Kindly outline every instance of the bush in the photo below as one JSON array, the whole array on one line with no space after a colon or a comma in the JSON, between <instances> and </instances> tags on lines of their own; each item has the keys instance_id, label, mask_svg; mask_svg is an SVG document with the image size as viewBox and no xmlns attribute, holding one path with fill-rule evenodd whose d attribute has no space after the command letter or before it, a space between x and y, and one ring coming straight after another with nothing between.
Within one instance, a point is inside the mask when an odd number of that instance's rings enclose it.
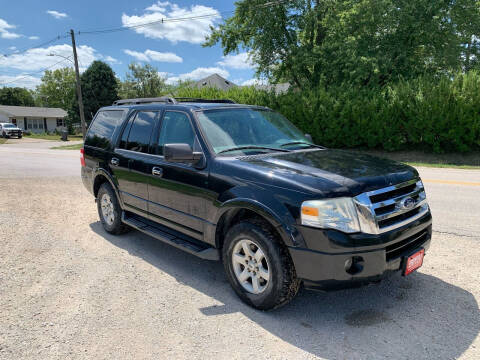
<instances>
[{"instance_id":1,"label":"bush","mask_svg":"<svg viewBox=\"0 0 480 360\"><path fill-rule=\"evenodd\" d=\"M317 143L331 147L344 148L353 148L357 147L382 149L390 151L406 149L417 149L438 152L456 151L466 152L480 149L480 73L473 71L466 74L459 74L452 78L446 76L434 77L423 77L413 80L399 82L383 88L359 88L345 85L327 89L322 88L300 91L291 90L287 93L278 95L250 87L240 87L231 89L225 92L214 88L195 89L182 87L173 93L178 97L227 98L240 103L266 106L280 112L305 132L311 134Z\"/></svg>"}]
</instances>

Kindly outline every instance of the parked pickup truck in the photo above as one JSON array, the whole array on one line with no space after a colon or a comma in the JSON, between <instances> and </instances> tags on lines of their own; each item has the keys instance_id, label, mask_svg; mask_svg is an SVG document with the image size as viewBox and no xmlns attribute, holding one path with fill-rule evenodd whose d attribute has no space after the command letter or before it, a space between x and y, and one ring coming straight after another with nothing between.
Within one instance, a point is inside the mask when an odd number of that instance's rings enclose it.
<instances>
[{"instance_id":1,"label":"parked pickup truck","mask_svg":"<svg viewBox=\"0 0 480 360\"><path fill-rule=\"evenodd\" d=\"M15 125L11 123L0 123L0 134L1 134L3 138L8 138L14 136L18 138L22 138L23 133L22 130Z\"/></svg>"},{"instance_id":2,"label":"parked pickup truck","mask_svg":"<svg viewBox=\"0 0 480 360\"><path fill-rule=\"evenodd\" d=\"M396 272L406 276L420 267L431 240L432 218L421 179L414 168L396 162L339 150L327 149L314 143L281 115L265 107L242 105L225 100L178 99L164 98L122 100L99 110L89 127L81 154L81 174L83 182L96 199L100 220L107 233L120 234L133 228L203 259L222 260L229 283L243 301L256 308L266 310L284 305L296 295L301 285L311 289L330 290L372 283Z\"/></svg>"}]
</instances>

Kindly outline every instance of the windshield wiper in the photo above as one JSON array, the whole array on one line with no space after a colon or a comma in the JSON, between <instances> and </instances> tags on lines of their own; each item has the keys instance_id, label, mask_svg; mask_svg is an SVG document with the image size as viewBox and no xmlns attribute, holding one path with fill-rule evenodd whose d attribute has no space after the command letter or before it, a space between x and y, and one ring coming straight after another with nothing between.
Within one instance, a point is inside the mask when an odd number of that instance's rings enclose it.
<instances>
[{"instance_id":1,"label":"windshield wiper","mask_svg":"<svg viewBox=\"0 0 480 360\"><path fill-rule=\"evenodd\" d=\"M226 149L219 152L217 153L219 154L232 151L241 150L252 149L265 150L269 150L283 152L290 152L290 150L276 148L259 146L255 146L251 145L252 146L242 146Z\"/></svg>"},{"instance_id":2,"label":"windshield wiper","mask_svg":"<svg viewBox=\"0 0 480 360\"><path fill-rule=\"evenodd\" d=\"M303 141L293 141L295 142L290 142L279 145L282 147L284 146L295 145L308 145L310 147L321 147L321 146L313 144Z\"/></svg>"}]
</instances>

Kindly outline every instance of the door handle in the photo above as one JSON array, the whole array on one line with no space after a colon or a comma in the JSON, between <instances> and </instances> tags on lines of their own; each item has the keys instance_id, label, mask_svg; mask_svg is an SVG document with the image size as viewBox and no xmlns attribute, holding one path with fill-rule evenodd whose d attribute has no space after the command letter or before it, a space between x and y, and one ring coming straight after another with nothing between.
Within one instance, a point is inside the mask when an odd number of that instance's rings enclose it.
<instances>
[{"instance_id":1,"label":"door handle","mask_svg":"<svg viewBox=\"0 0 480 360\"><path fill-rule=\"evenodd\" d=\"M163 169L158 167L153 167L152 170L152 175L160 177L163 175Z\"/></svg>"},{"instance_id":2,"label":"door handle","mask_svg":"<svg viewBox=\"0 0 480 360\"><path fill-rule=\"evenodd\" d=\"M112 165L117 166L119 166L119 162L120 163L118 158L112 158L110 161Z\"/></svg>"}]
</instances>

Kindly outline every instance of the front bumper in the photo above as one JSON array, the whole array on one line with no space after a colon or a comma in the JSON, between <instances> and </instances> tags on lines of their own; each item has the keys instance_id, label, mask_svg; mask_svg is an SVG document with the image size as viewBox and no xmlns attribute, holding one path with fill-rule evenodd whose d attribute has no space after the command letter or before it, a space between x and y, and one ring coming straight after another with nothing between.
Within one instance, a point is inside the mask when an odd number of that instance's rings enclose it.
<instances>
[{"instance_id":1,"label":"front bumper","mask_svg":"<svg viewBox=\"0 0 480 360\"><path fill-rule=\"evenodd\" d=\"M5 132L6 136L11 137L13 136L18 137L22 136L22 131L20 130L15 130L11 131Z\"/></svg>"},{"instance_id":2,"label":"front bumper","mask_svg":"<svg viewBox=\"0 0 480 360\"><path fill-rule=\"evenodd\" d=\"M430 211L422 217L413 222L402 227L380 235L356 234L346 234L338 231L315 229L310 227L300 226L299 229L305 241L307 248L290 247L289 249L298 277L304 281L305 287L321 290L331 290L358 286L377 281L402 269L405 257L422 248L427 250L430 244L432 231L432 220ZM357 266L348 268L345 263L354 258Z\"/></svg>"}]
</instances>

